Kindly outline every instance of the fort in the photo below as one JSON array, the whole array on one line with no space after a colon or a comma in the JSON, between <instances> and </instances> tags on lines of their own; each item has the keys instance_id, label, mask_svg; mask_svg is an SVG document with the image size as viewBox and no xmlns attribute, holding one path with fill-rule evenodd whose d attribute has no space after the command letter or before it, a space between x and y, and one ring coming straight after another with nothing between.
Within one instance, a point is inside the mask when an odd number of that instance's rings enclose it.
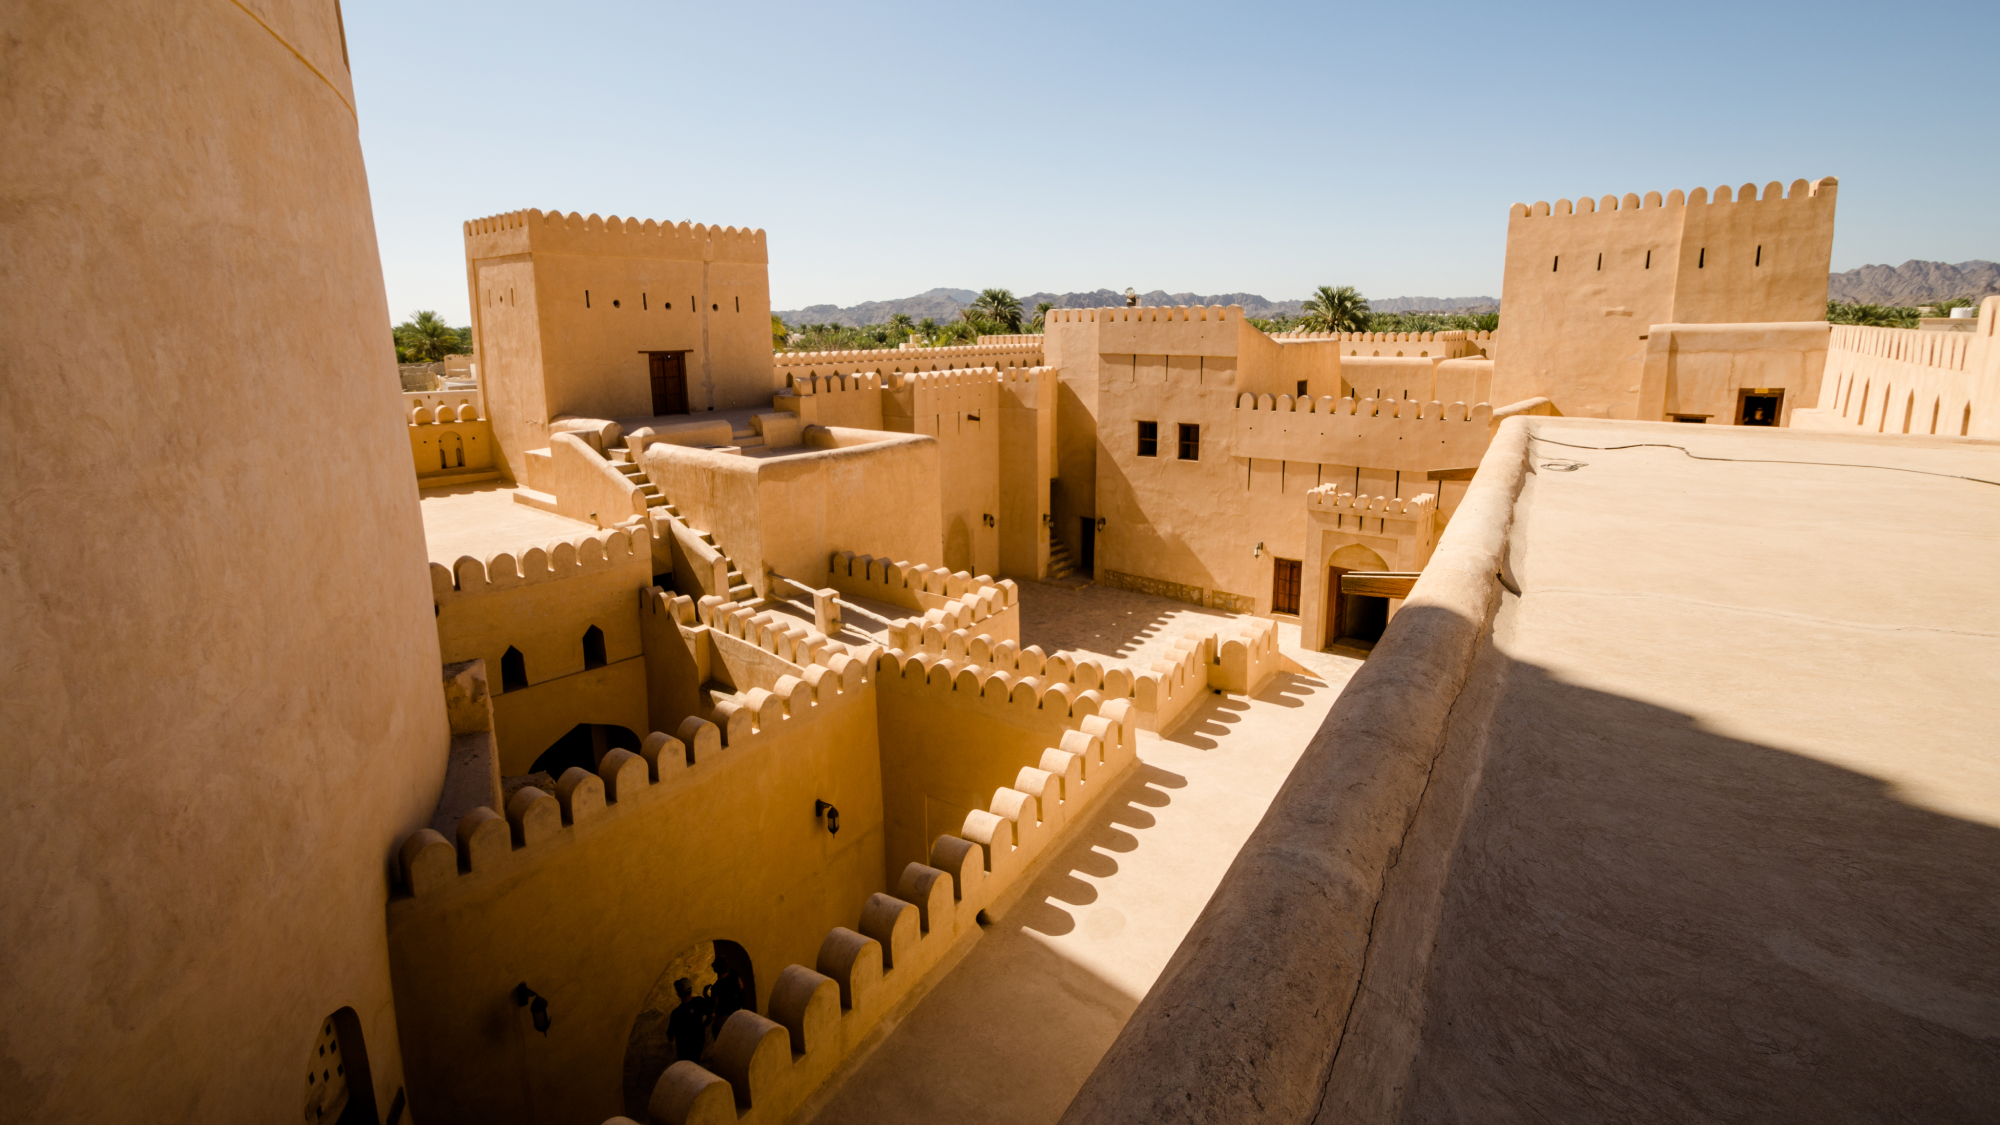
<instances>
[{"instance_id":1,"label":"fort","mask_svg":"<svg viewBox=\"0 0 2000 1125\"><path fill-rule=\"evenodd\" d=\"M37 160L12 175L6 389L7 760L13 767L0 1089L21 1119L633 1125L1014 1119L1041 1122L1995 1119L2000 1092L2000 692L2000 298L1986 298L1968 331L1834 326L1825 321L1836 179L1485 205L1505 235L1504 326L1493 331L1264 333L1236 305L1049 309L1041 332L864 351L773 350L770 287L786 231L523 208L462 223L473 380L406 392L397 376L341 20L331 3L163 11L119 2L50 16L15 62L5 139ZM256 358L280 338L312 361L275 381ZM78 461L78 435L120 457L110 477ZM130 300L89 297L108 275L130 282Z\"/></svg>"}]
</instances>

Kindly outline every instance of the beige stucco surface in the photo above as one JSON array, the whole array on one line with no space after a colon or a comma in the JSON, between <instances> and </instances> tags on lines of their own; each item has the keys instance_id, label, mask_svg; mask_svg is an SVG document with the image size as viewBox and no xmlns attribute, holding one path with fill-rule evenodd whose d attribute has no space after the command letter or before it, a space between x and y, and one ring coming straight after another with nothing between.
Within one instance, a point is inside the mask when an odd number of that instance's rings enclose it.
<instances>
[{"instance_id":1,"label":"beige stucco surface","mask_svg":"<svg viewBox=\"0 0 2000 1125\"><path fill-rule=\"evenodd\" d=\"M1535 443L1530 460L1581 459L1581 470L1531 474L1517 507L1515 578L1523 593L1495 637L1507 660L1480 782L1446 886L1403 1120L1456 1120L1473 1104L1487 1121L1523 1121L1579 1112L1624 1120L1992 1120L2000 1100L2000 788L2000 606L1990 594L2000 563L2000 487L1896 471L1890 467L2000 479L2000 446L1717 434L1545 422L1541 436L1581 445L1677 440L1706 457L1848 462L1878 469L1692 460L1671 449L1583 451ZM1866 507L1871 540L1898 544L1893 578L1837 514Z\"/></svg>"},{"instance_id":2,"label":"beige stucco surface","mask_svg":"<svg viewBox=\"0 0 2000 1125\"><path fill-rule=\"evenodd\" d=\"M517 554L530 545L545 545L553 540L570 540L599 530L592 524L572 519L513 501L514 485L499 481L423 490L421 505L429 561L451 567L459 557L469 556L483 561L501 550Z\"/></svg>"},{"instance_id":3,"label":"beige stucco surface","mask_svg":"<svg viewBox=\"0 0 2000 1125\"><path fill-rule=\"evenodd\" d=\"M448 739L417 501L339 21L334 3L114 3L9 5L6 79L0 90L0 284L9 312L0 326L0 647L0 753L13 780L3 804L6 917L0 924L0 1116L34 1122L303 1120L307 1068L328 1015L351 1005L372 1067L374 1110L385 1115L402 1080L382 913L396 838L428 820L442 780ZM115 452L115 484L77 459L78 405L85 402L94 446ZM276 379L267 358L276 340L302 359Z\"/></svg>"},{"instance_id":4,"label":"beige stucco surface","mask_svg":"<svg viewBox=\"0 0 2000 1125\"><path fill-rule=\"evenodd\" d=\"M1358 662L1344 657L1302 653L1288 643L1286 656L1312 661L1318 675L1284 672L1254 698L1212 696L1165 738L1143 731L1135 774L1074 832L1076 837L929 996L896 1019L872 1053L833 1084L813 1119L821 1125L918 1120L1054 1122L1172 953ZM1076 591L1031 582L1023 587L1024 642L1143 664L1184 627L1214 627L1228 616L1132 592L1094 587Z\"/></svg>"}]
</instances>

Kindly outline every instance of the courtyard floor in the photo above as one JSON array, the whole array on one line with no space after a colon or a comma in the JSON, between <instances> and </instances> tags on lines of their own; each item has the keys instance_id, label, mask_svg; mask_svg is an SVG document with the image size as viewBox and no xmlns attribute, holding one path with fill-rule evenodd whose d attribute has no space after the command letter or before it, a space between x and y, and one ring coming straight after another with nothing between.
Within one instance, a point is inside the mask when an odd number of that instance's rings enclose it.
<instances>
[{"instance_id":1,"label":"courtyard floor","mask_svg":"<svg viewBox=\"0 0 2000 1125\"><path fill-rule=\"evenodd\" d=\"M1212 696L1167 737L1141 732L1138 765L1116 793L1072 833L1066 845L954 969L887 1029L803 1119L829 1125L926 1120L1028 1124L1055 1122L1180 943L1360 660L1299 650L1297 626L1279 625L1284 654L1311 672L1282 672L1255 697ZM1231 615L1098 585L1075 590L1023 582L1023 641L1051 651L1086 652L1142 669L1187 627L1214 627Z\"/></svg>"}]
</instances>

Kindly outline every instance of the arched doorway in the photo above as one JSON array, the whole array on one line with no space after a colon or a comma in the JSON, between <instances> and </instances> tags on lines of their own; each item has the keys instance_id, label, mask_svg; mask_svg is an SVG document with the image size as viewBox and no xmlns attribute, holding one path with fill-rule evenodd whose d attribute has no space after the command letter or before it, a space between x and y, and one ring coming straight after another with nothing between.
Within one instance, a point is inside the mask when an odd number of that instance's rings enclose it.
<instances>
[{"instance_id":1,"label":"arched doorway","mask_svg":"<svg viewBox=\"0 0 2000 1125\"><path fill-rule=\"evenodd\" d=\"M629 1033L623 1072L623 1099L627 1115L646 1121L647 1102L661 1073L681 1056L676 1042L674 1013L683 1003L675 982L685 980L688 984L688 1002L695 1003L703 1024L704 1049L713 1045L715 1034L726 1015L717 1010L716 1000L757 1011L757 994L751 958L740 944L725 939L695 943L670 960L647 995Z\"/></svg>"},{"instance_id":2,"label":"arched doorway","mask_svg":"<svg viewBox=\"0 0 2000 1125\"><path fill-rule=\"evenodd\" d=\"M1389 569L1382 556L1370 549L1354 543L1338 549L1330 558L1324 594L1325 614L1325 642L1328 647L1339 644L1368 649L1379 639L1387 623L1388 603L1386 598L1363 595L1343 594L1340 589L1340 577L1352 571L1379 571Z\"/></svg>"},{"instance_id":3,"label":"arched doorway","mask_svg":"<svg viewBox=\"0 0 2000 1125\"><path fill-rule=\"evenodd\" d=\"M358 1016L351 1007L344 1007L321 1020L312 1050L308 1057L303 1120L309 1125L360 1125L379 1121L369 1065Z\"/></svg>"},{"instance_id":4,"label":"arched doorway","mask_svg":"<svg viewBox=\"0 0 2000 1125\"><path fill-rule=\"evenodd\" d=\"M641 741L636 733L625 727L616 725L580 723L550 745L533 763L529 772L545 772L552 779L559 779L568 768L576 765L594 773L605 754L612 748L624 749L637 754L641 749Z\"/></svg>"}]
</instances>

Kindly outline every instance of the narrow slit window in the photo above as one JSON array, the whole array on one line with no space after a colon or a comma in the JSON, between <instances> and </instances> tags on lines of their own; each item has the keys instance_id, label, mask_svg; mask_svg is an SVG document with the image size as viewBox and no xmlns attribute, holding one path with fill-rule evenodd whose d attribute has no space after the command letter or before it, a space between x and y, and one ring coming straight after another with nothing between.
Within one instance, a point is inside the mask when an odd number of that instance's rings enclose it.
<instances>
[{"instance_id":1,"label":"narrow slit window","mask_svg":"<svg viewBox=\"0 0 2000 1125\"><path fill-rule=\"evenodd\" d=\"M740 296L735 297L735 311L739 313L741 312L740 303Z\"/></svg>"},{"instance_id":2,"label":"narrow slit window","mask_svg":"<svg viewBox=\"0 0 2000 1125\"><path fill-rule=\"evenodd\" d=\"M590 294L589 290L587 288L584 294L587 309L591 307Z\"/></svg>"},{"instance_id":3,"label":"narrow slit window","mask_svg":"<svg viewBox=\"0 0 2000 1125\"><path fill-rule=\"evenodd\" d=\"M1698 269L1705 268L1705 248L1702 248L1698 254Z\"/></svg>"},{"instance_id":4,"label":"narrow slit window","mask_svg":"<svg viewBox=\"0 0 2000 1125\"><path fill-rule=\"evenodd\" d=\"M1650 269L1650 265L1651 251L1649 250L1646 252L1644 268Z\"/></svg>"},{"instance_id":5,"label":"narrow slit window","mask_svg":"<svg viewBox=\"0 0 2000 1125\"><path fill-rule=\"evenodd\" d=\"M642 291L642 311L649 311L649 307L648 294L644 291Z\"/></svg>"},{"instance_id":6,"label":"narrow slit window","mask_svg":"<svg viewBox=\"0 0 2000 1125\"><path fill-rule=\"evenodd\" d=\"M1756 249L1755 259L1753 263L1753 267L1757 266L1761 266L1761 244Z\"/></svg>"},{"instance_id":7,"label":"narrow slit window","mask_svg":"<svg viewBox=\"0 0 2000 1125\"><path fill-rule=\"evenodd\" d=\"M1559 255L1552 258L1552 272L1556 272L1559 271Z\"/></svg>"},{"instance_id":8,"label":"narrow slit window","mask_svg":"<svg viewBox=\"0 0 2000 1125\"><path fill-rule=\"evenodd\" d=\"M1603 254L1600 252L1597 257L1596 269L1601 271L1602 269Z\"/></svg>"}]
</instances>

